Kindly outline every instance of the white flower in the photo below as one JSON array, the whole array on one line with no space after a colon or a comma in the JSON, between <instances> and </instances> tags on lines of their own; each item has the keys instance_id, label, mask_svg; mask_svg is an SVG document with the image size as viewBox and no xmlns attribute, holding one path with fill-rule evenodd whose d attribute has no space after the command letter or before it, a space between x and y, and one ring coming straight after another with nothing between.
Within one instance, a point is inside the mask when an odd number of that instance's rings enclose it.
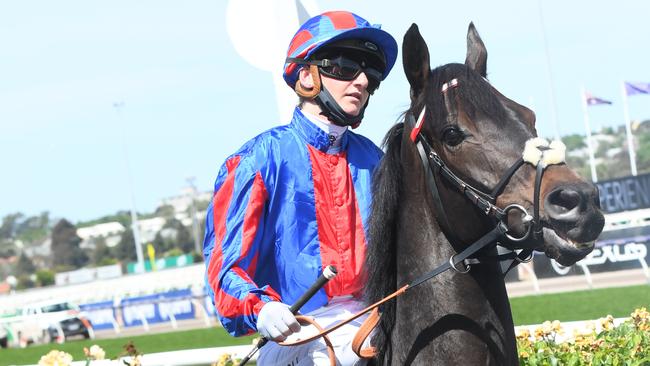
<instances>
[{"instance_id":1,"label":"white flower","mask_svg":"<svg viewBox=\"0 0 650 366\"><path fill-rule=\"evenodd\" d=\"M101 347L97 345L94 345L90 347L88 356L92 358L94 360L104 360L105 358L105 352Z\"/></svg>"},{"instance_id":2,"label":"white flower","mask_svg":"<svg viewBox=\"0 0 650 366\"><path fill-rule=\"evenodd\" d=\"M65 352L56 350L52 350L47 354L41 357L38 364L40 366L67 366L71 365L73 359L71 355Z\"/></svg>"}]
</instances>

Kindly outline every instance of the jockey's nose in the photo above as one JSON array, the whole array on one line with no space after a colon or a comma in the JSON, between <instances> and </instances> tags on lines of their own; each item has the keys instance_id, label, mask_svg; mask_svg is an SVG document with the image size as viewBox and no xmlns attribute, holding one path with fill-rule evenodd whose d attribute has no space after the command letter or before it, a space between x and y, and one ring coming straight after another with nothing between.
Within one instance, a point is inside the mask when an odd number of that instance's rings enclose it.
<instances>
[{"instance_id":1,"label":"jockey's nose","mask_svg":"<svg viewBox=\"0 0 650 366\"><path fill-rule=\"evenodd\" d=\"M357 85L361 86L365 89L367 89L369 82L368 78L365 72L366 71L361 71L358 76L354 79L354 83Z\"/></svg>"}]
</instances>

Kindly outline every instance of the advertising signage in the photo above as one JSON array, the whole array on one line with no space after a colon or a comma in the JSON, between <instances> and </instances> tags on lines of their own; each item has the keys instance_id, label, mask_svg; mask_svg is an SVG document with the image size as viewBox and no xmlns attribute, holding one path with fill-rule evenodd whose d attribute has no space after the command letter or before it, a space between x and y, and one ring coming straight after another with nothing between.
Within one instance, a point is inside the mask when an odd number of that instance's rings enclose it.
<instances>
[{"instance_id":1,"label":"advertising signage","mask_svg":"<svg viewBox=\"0 0 650 366\"><path fill-rule=\"evenodd\" d=\"M642 174L644 175L632 176L604 181L596 183L598 187L599 191L601 209L606 213L611 213L646 208L650 208L650 174Z\"/></svg>"}]
</instances>

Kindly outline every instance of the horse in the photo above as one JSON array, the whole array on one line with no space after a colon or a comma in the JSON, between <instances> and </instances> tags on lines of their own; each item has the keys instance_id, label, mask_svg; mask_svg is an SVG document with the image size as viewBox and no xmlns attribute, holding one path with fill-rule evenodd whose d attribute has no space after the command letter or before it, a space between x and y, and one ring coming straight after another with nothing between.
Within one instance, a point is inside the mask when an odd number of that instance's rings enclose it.
<instances>
[{"instance_id":1,"label":"horse","mask_svg":"<svg viewBox=\"0 0 650 366\"><path fill-rule=\"evenodd\" d=\"M428 47L414 23L405 34L402 45L403 65L410 87L410 107L404 114L404 121L396 123L382 141L385 154L375 173L368 231L366 302L373 303L394 292L402 284L416 281L419 285L381 307L381 320L370 339L377 352L373 363L381 365L518 365L515 333L497 243L515 252L507 258L523 261L517 250L542 252L565 266L572 264L589 254L604 225L596 187L582 179L561 161L544 160L565 145L547 142L537 137L534 112L506 97L491 85L486 77L487 50L474 25L470 23L467 35L467 52L464 64L452 63L431 70ZM484 245L478 252L458 258L459 254L494 231L489 245ZM449 263L450 269L431 279L417 281L418 277L442 263Z\"/></svg>"}]
</instances>

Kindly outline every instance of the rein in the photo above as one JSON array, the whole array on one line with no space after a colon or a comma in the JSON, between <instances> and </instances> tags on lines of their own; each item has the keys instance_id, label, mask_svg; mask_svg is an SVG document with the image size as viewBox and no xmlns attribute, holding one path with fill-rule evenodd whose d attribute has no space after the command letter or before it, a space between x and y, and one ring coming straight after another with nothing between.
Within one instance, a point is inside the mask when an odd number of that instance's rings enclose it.
<instances>
[{"instance_id":1,"label":"rein","mask_svg":"<svg viewBox=\"0 0 650 366\"><path fill-rule=\"evenodd\" d=\"M472 264L477 264L489 259L496 260L514 259L503 275L519 264L531 260L534 249L543 238L542 234L543 228L540 218L540 198L541 184L544 171L549 165L564 163L565 146L559 141L554 141L550 144L544 139L534 138L527 141L522 157L513 163L490 193L486 193L472 186L456 175L433 149L420 132L425 120L426 107L424 107L415 122L413 114L407 114L405 124L413 126L409 138L416 145L425 173L426 183L432 195L435 208L434 213L444 232L450 242L459 242L456 236L452 231L438 189L435 177L436 172L450 183L483 213L495 222L493 229L459 253L451 256L448 261L400 288L396 291L353 315L329 328L323 330L307 317L299 316L299 320L314 324L320 331L312 336L292 342L280 342L281 346L292 346L304 344L327 335L368 312L372 312L364 322L355 336L352 345L354 352L362 358L371 358L377 353L373 346L362 349L363 343L380 321L379 306L405 293L415 287L450 269L460 273L469 273ZM524 207L518 204L509 204L503 209L496 206L496 201L512 177L525 162L535 166L536 170L533 198L533 215L530 215ZM501 241L521 243L525 241L532 244L518 253L511 249L509 253L490 257L475 258L475 254L495 244L501 245ZM448 124L454 122L457 117L456 105L450 101L456 98L449 97L449 91L460 87L457 78L442 85ZM525 233L518 237L509 232L507 222L508 215L512 210L521 212L526 229ZM461 263L464 267L458 268Z\"/></svg>"}]
</instances>

